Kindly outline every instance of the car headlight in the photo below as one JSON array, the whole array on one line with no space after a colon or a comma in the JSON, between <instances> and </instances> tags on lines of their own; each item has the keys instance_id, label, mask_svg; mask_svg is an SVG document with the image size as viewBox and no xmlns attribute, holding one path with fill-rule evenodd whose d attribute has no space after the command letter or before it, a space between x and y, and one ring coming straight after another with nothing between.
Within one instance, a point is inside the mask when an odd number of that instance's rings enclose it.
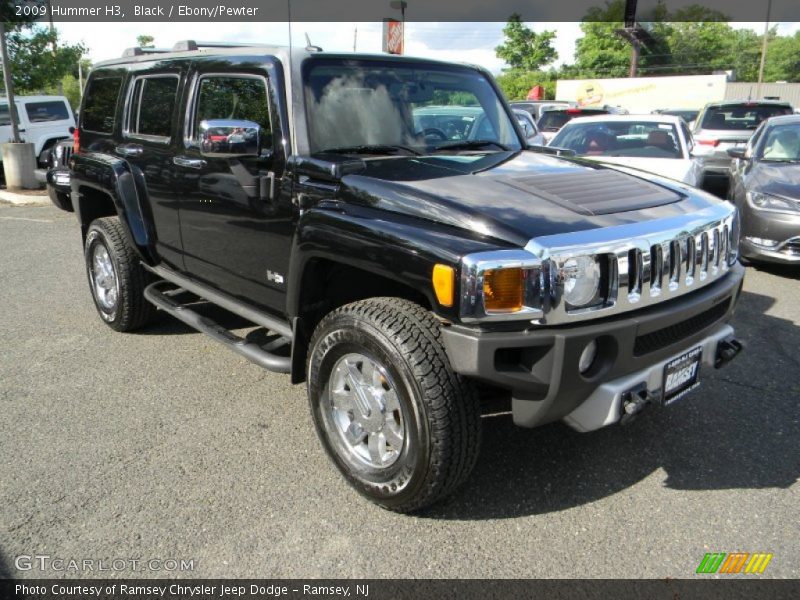
<instances>
[{"instance_id":1,"label":"car headlight","mask_svg":"<svg viewBox=\"0 0 800 600\"><path fill-rule=\"evenodd\" d=\"M800 202L763 193L762 192L747 192L746 197L749 205L756 210L760 210L778 212L789 212L791 213L800 212Z\"/></svg>"},{"instance_id":2,"label":"car headlight","mask_svg":"<svg viewBox=\"0 0 800 600\"><path fill-rule=\"evenodd\" d=\"M563 299L571 306L577 308L584 307L594 303L597 298L601 281L601 272L596 258L587 256L580 256L567 259L560 268L559 275L560 282L563 286Z\"/></svg>"}]
</instances>

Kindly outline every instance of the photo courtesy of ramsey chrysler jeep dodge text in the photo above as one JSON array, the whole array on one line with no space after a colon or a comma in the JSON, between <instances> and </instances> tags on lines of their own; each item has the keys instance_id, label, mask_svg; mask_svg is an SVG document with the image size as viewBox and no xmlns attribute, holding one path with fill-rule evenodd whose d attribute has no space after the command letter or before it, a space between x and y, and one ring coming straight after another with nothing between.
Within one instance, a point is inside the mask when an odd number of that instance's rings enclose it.
<instances>
[{"instance_id":1,"label":"photo courtesy of ramsey chrysler jeep dodge text","mask_svg":"<svg viewBox=\"0 0 800 600\"><path fill-rule=\"evenodd\" d=\"M349 484L371 500L394 511L413 512L444 498L469 477L480 449L482 393L509 397L515 424L528 428L559 420L582 432L629 420L649 405L668 405L699 385L706 371L730 361L741 350L729 323L742 286L744 269L737 261L739 226L736 206L678 182L527 145L524 132L489 73L478 67L397 56L324 53L315 48L246 47L183 41L170 51L131 49L121 58L96 65L88 82L69 160L71 204L80 225L89 285L99 316L115 331L142 329L159 308L268 370L290 374L293 383L306 382L311 412L321 443ZM233 313L257 328L242 336L199 312L200 299Z\"/></svg>"}]
</instances>

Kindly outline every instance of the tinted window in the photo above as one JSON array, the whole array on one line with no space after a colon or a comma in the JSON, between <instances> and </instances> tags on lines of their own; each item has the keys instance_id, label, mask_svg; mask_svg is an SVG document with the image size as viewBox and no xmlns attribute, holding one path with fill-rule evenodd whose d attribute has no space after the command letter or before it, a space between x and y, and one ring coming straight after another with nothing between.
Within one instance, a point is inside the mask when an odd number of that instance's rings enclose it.
<instances>
[{"instance_id":1,"label":"tinted window","mask_svg":"<svg viewBox=\"0 0 800 600\"><path fill-rule=\"evenodd\" d=\"M620 122L599 120L585 123L574 123L562 129L552 142L553 146L574 150L577 155L623 157L673 158L681 158L682 154L677 131L674 125L666 123L658 123L643 121L628 121Z\"/></svg>"},{"instance_id":2,"label":"tinted window","mask_svg":"<svg viewBox=\"0 0 800 600\"><path fill-rule=\"evenodd\" d=\"M26 103L25 107L28 119L32 123L66 120L71 118L66 104L62 101L48 101L46 102L38 102Z\"/></svg>"},{"instance_id":3,"label":"tinted window","mask_svg":"<svg viewBox=\"0 0 800 600\"><path fill-rule=\"evenodd\" d=\"M82 128L91 131L106 133L112 133L117 102L122 82L122 77L112 76L113 77L92 78L85 91L81 116Z\"/></svg>"},{"instance_id":4,"label":"tinted window","mask_svg":"<svg viewBox=\"0 0 800 600\"><path fill-rule=\"evenodd\" d=\"M705 113L700 128L716 130L741 130L756 129L760 123L769 118L777 115L792 114L791 108L778 105L763 105L746 103L744 104L709 107Z\"/></svg>"},{"instance_id":5,"label":"tinted window","mask_svg":"<svg viewBox=\"0 0 800 600\"><path fill-rule=\"evenodd\" d=\"M557 131L573 118L584 116L589 116L601 114L607 114L607 111L601 111L597 110L591 111L582 111L575 109L570 112L557 110L555 111L545 111L542 115L538 122L538 126L541 131L545 131L552 132Z\"/></svg>"},{"instance_id":6,"label":"tinted window","mask_svg":"<svg viewBox=\"0 0 800 600\"><path fill-rule=\"evenodd\" d=\"M161 76L141 78L135 81L127 122L127 133L137 135L153 136L167 139L171 136L173 114L175 105L178 85L178 78L174 76Z\"/></svg>"},{"instance_id":7,"label":"tinted window","mask_svg":"<svg viewBox=\"0 0 800 600\"><path fill-rule=\"evenodd\" d=\"M262 147L271 146L271 126L266 83L262 78L228 76L220 77L204 77L200 82L197 96L193 130L196 138L201 121L208 120L228 119L250 121L258 124L261 129L260 134L262 142ZM213 136L229 135L230 132L212 129L209 134Z\"/></svg>"},{"instance_id":8,"label":"tinted window","mask_svg":"<svg viewBox=\"0 0 800 600\"><path fill-rule=\"evenodd\" d=\"M7 104L3 105L0 105L0 126L7 126L11 125L10 114L9 109Z\"/></svg>"}]
</instances>

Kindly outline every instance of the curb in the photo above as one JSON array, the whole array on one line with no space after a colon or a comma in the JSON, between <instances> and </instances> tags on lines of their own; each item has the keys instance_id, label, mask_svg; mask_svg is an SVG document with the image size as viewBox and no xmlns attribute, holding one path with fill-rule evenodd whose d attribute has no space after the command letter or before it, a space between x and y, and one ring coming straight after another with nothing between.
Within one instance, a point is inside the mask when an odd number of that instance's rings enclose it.
<instances>
[{"instance_id":1,"label":"curb","mask_svg":"<svg viewBox=\"0 0 800 600\"><path fill-rule=\"evenodd\" d=\"M41 195L18 194L4 190L0 190L0 202L9 203L15 205L46 205L50 203L50 200L45 189Z\"/></svg>"}]
</instances>

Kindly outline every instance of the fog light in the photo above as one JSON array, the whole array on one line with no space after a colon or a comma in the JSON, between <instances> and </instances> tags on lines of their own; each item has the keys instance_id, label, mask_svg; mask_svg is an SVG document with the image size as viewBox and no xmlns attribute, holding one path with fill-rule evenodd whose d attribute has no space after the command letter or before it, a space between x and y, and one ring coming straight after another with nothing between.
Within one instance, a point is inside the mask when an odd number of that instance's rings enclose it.
<instances>
[{"instance_id":1,"label":"fog light","mask_svg":"<svg viewBox=\"0 0 800 600\"><path fill-rule=\"evenodd\" d=\"M594 362L597 355L598 346L596 340L592 340L587 344L582 353L579 360L579 369L582 375L584 374L590 369Z\"/></svg>"},{"instance_id":2,"label":"fog light","mask_svg":"<svg viewBox=\"0 0 800 600\"><path fill-rule=\"evenodd\" d=\"M773 247L777 246L779 242L776 240L767 239L755 237L746 236L745 240L746 238L750 242L754 244L766 247Z\"/></svg>"}]
</instances>

